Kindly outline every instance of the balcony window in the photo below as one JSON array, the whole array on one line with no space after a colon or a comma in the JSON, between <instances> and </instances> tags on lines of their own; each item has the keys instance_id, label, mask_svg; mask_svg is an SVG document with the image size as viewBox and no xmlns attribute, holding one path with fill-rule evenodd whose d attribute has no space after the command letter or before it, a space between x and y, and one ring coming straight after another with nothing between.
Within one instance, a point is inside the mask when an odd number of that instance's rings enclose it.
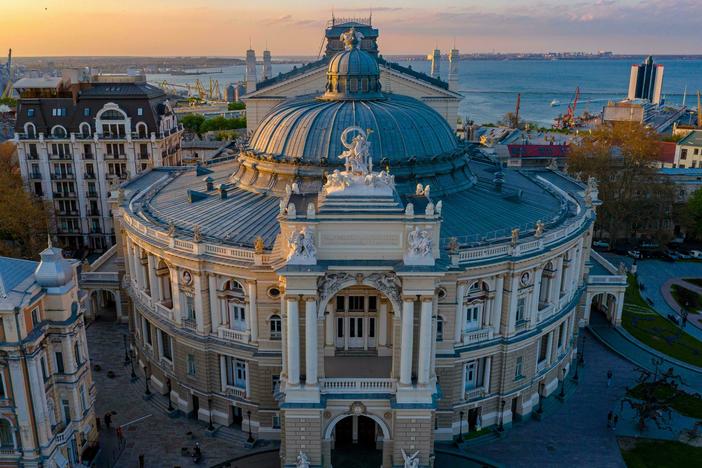
<instances>
[{"instance_id":1,"label":"balcony window","mask_svg":"<svg viewBox=\"0 0 702 468\"><path fill-rule=\"evenodd\" d=\"M246 378L247 380L246 363L244 361L227 356L225 357L226 371L226 382L228 386L240 388L246 388Z\"/></svg>"},{"instance_id":2,"label":"balcony window","mask_svg":"<svg viewBox=\"0 0 702 468\"><path fill-rule=\"evenodd\" d=\"M270 340L280 340L282 336L282 321L280 315L272 315L270 319Z\"/></svg>"},{"instance_id":3,"label":"balcony window","mask_svg":"<svg viewBox=\"0 0 702 468\"><path fill-rule=\"evenodd\" d=\"M517 301L516 320L517 324L525 321L526 317L526 298L524 297L519 297Z\"/></svg>"},{"instance_id":4,"label":"balcony window","mask_svg":"<svg viewBox=\"0 0 702 468\"><path fill-rule=\"evenodd\" d=\"M524 377L523 372L523 357L519 355L516 359L515 364L515 375L513 379L518 380Z\"/></svg>"},{"instance_id":5,"label":"balcony window","mask_svg":"<svg viewBox=\"0 0 702 468\"><path fill-rule=\"evenodd\" d=\"M71 417L70 404L69 400L62 400L62 408L63 412L64 422L67 426L71 421Z\"/></svg>"},{"instance_id":6,"label":"balcony window","mask_svg":"<svg viewBox=\"0 0 702 468\"><path fill-rule=\"evenodd\" d=\"M32 325L34 327L38 326L41 320L40 319L39 314L39 310L38 308L34 308L31 312Z\"/></svg>"},{"instance_id":7,"label":"balcony window","mask_svg":"<svg viewBox=\"0 0 702 468\"><path fill-rule=\"evenodd\" d=\"M59 373L64 373L64 368L63 353L61 352L55 352L55 356L57 371Z\"/></svg>"},{"instance_id":8,"label":"balcony window","mask_svg":"<svg viewBox=\"0 0 702 468\"><path fill-rule=\"evenodd\" d=\"M478 365L477 361L469 361L465 366L465 390L471 390L477 387L477 377Z\"/></svg>"},{"instance_id":9,"label":"balcony window","mask_svg":"<svg viewBox=\"0 0 702 468\"><path fill-rule=\"evenodd\" d=\"M147 320L142 317L143 322L143 326L144 340L146 344L151 345L152 345L152 339L151 328L150 324Z\"/></svg>"},{"instance_id":10,"label":"balcony window","mask_svg":"<svg viewBox=\"0 0 702 468\"><path fill-rule=\"evenodd\" d=\"M192 354L187 354L186 361L186 370L188 375L194 376L196 373L196 365L195 356Z\"/></svg>"},{"instance_id":11,"label":"balcony window","mask_svg":"<svg viewBox=\"0 0 702 468\"><path fill-rule=\"evenodd\" d=\"M170 335L159 329L161 350L160 351L162 357L172 362L173 361L172 348L172 344Z\"/></svg>"},{"instance_id":12,"label":"balcony window","mask_svg":"<svg viewBox=\"0 0 702 468\"><path fill-rule=\"evenodd\" d=\"M466 318L464 326L464 331L469 331L476 330L480 328L481 317L482 313L482 304L478 304L476 305L471 305L467 306L466 311Z\"/></svg>"},{"instance_id":13,"label":"balcony window","mask_svg":"<svg viewBox=\"0 0 702 468\"><path fill-rule=\"evenodd\" d=\"M77 341L74 345L74 355L77 368L78 367L80 367L82 363L80 349L78 342Z\"/></svg>"},{"instance_id":14,"label":"balcony window","mask_svg":"<svg viewBox=\"0 0 702 468\"><path fill-rule=\"evenodd\" d=\"M13 430L9 421L5 419L0 419L0 444L3 449L14 449L15 447L14 439L13 434Z\"/></svg>"},{"instance_id":15,"label":"balcony window","mask_svg":"<svg viewBox=\"0 0 702 468\"><path fill-rule=\"evenodd\" d=\"M27 117L30 118L34 117L35 113L35 109L31 108L27 110Z\"/></svg>"},{"instance_id":16,"label":"balcony window","mask_svg":"<svg viewBox=\"0 0 702 468\"><path fill-rule=\"evenodd\" d=\"M444 319L440 316L437 317L436 328L436 341L439 342L443 341L444 331Z\"/></svg>"}]
</instances>

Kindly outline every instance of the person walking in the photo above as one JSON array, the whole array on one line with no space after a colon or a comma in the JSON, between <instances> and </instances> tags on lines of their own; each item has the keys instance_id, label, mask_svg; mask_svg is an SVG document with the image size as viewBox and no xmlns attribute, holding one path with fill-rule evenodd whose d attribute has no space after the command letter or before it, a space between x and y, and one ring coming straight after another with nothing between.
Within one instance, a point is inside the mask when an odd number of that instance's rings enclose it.
<instances>
[{"instance_id":1,"label":"person walking","mask_svg":"<svg viewBox=\"0 0 702 468\"><path fill-rule=\"evenodd\" d=\"M610 387L613 375L613 371L611 369L607 371L607 387Z\"/></svg>"},{"instance_id":2,"label":"person walking","mask_svg":"<svg viewBox=\"0 0 702 468\"><path fill-rule=\"evenodd\" d=\"M611 410L608 412L607 421L607 428L611 428L613 417L613 413Z\"/></svg>"},{"instance_id":3,"label":"person walking","mask_svg":"<svg viewBox=\"0 0 702 468\"><path fill-rule=\"evenodd\" d=\"M615 415L613 419L612 430L615 430L618 422L618 415Z\"/></svg>"}]
</instances>

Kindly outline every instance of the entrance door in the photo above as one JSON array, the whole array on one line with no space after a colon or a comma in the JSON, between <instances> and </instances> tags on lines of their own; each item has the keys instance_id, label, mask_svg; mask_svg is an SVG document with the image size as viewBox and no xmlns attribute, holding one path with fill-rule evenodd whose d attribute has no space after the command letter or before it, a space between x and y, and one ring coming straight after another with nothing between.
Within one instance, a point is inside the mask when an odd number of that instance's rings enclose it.
<instances>
[{"instance_id":1,"label":"entrance door","mask_svg":"<svg viewBox=\"0 0 702 468\"><path fill-rule=\"evenodd\" d=\"M232 424L229 426L234 427L241 428L242 426L243 416L243 412L241 408L234 405L231 406L232 418Z\"/></svg>"},{"instance_id":2,"label":"entrance door","mask_svg":"<svg viewBox=\"0 0 702 468\"><path fill-rule=\"evenodd\" d=\"M192 395L192 408L191 418L196 419L198 419L199 409L199 399L196 395Z\"/></svg>"},{"instance_id":3,"label":"entrance door","mask_svg":"<svg viewBox=\"0 0 702 468\"><path fill-rule=\"evenodd\" d=\"M474 408L468 410L468 428L469 432L474 432L480 425L481 427L480 420L481 407Z\"/></svg>"},{"instance_id":4,"label":"entrance door","mask_svg":"<svg viewBox=\"0 0 702 468\"><path fill-rule=\"evenodd\" d=\"M348 337L348 348L364 348L365 343L364 336L364 317L350 316L348 320L349 324Z\"/></svg>"}]
</instances>

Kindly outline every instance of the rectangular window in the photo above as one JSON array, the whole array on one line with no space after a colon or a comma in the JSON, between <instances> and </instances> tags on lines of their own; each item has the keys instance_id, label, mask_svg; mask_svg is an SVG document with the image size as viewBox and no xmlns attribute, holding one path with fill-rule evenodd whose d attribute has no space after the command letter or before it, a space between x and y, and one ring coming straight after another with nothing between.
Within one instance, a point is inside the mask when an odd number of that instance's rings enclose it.
<instances>
[{"instance_id":1,"label":"rectangular window","mask_svg":"<svg viewBox=\"0 0 702 468\"><path fill-rule=\"evenodd\" d=\"M35 113L35 109L31 109L31 108L27 110L27 117L32 118L30 117L34 117Z\"/></svg>"},{"instance_id":2,"label":"rectangular window","mask_svg":"<svg viewBox=\"0 0 702 468\"><path fill-rule=\"evenodd\" d=\"M62 400L62 404L64 420L65 424L69 424L71 420L70 405L69 400Z\"/></svg>"},{"instance_id":3,"label":"rectangular window","mask_svg":"<svg viewBox=\"0 0 702 468\"><path fill-rule=\"evenodd\" d=\"M87 117L91 115L91 109L87 107L83 109L83 114L86 118Z\"/></svg>"},{"instance_id":4,"label":"rectangular window","mask_svg":"<svg viewBox=\"0 0 702 468\"><path fill-rule=\"evenodd\" d=\"M368 333L368 337L370 338L374 338L375 336L375 319L374 317L370 317L369 320Z\"/></svg>"},{"instance_id":5,"label":"rectangular window","mask_svg":"<svg viewBox=\"0 0 702 468\"><path fill-rule=\"evenodd\" d=\"M173 361L172 350L171 336L161 330L159 330L161 337L161 347L162 345L161 353L162 356L170 361Z\"/></svg>"},{"instance_id":6,"label":"rectangular window","mask_svg":"<svg viewBox=\"0 0 702 468\"><path fill-rule=\"evenodd\" d=\"M280 424L280 417L279 413L275 413L272 418L272 428L276 429L280 429L281 425Z\"/></svg>"},{"instance_id":7,"label":"rectangular window","mask_svg":"<svg viewBox=\"0 0 702 468\"><path fill-rule=\"evenodd\" d=\"M76 365L78 368L81 366L82 360L81 362L81 357L80 348L78 343L77 341L74 345L74 354Z\"/></svg>"},{"instance_id":8,"label":"rectangular window","mask_svg":"<svg viewBox=\"0 0 702 468\"><path fill-rule=\"evenodd\" d=\"M40 309L36 308L31 311L31 315L33 327L36 327L40 323L39 310Z\"/></svg>"},{"instance_id":9,"label":"rectangular window","mask_svg":"<svg viewBox=\"0 0 702 468\"><path fill-rule=\"evenodd\" d=\"M143 116L143 108L139 107L138 109L137 107L137 115L139 116Z\"/></svg>"},{"instance_id":10,"label":"rectangular window","mask_svg":"<svg viewBox=\"0 0 702 468\"><path fill-rule=\"evenodd\" d=\"M683 149L681 149L680 159L683 160L685 160L687 157L688 150L685 148Z\"/></svg>"},{"instance_id":11,"label":"rectangular window","mask_svg":"<svg viewBox=\"0 0 702 468\"><path fill-rule=\"evenodd\" d=\"M443 319L439 317L437 320L436 324L437 328L436 333L436 341L439 342L443 341L443 337L444 331L443 332L444 327L444 323Z\"/></svg>"},{"instance_id":12,"label":"rectangular window","mask_svg":"<svg viewBox=\"0 0 702 468\"><path fill-rule=\"evenodd\" d=\"M349 296L349 311L364 311L365 300L365 296Z\"/></svg>"},{"instance_id":13,"label":"rectangular window","mask_svg":"<svg viewBox=\"0 0 702 468\"><path fill-rule=\"evenodd\" d=\"M63 356L62 352L55 352L55 355L57 370L58 373L64 373L64 367Z\"/></svg>"},{"instance_id":14,"label":"rectangular window","mask_svg":"<svg viewBox=\"0 0 702 468\"><path fill-rule=\"evenodd\" d=\"M525 321L525 313L526 301L525 297L520 297L519 299L518 297L516 319L517 323Z\"/></svg>"},{"instance_id":15,"label":"rectangular window","mask_svg":"<svg viewBox=\"0 0 702 468\"><path fill-rule=\"evenodd\" d=\"M143 319L144 321L144 331L145 341L148 345L152 345L152 339L150 323L145 319Z\"/></svg>"},{"instance_id":16,"label":"rectangular window","mask_svg":"<svg viewBox=\"0 0 702 468\"><path fill-rule=\"evenodd\" d=\"M538 362L540 362L544 361L547 357L548 339L548 335L543 335L539 341L539 345Z\"/></svg>"},{"instance_id":17,"label":"rectangular window","mask_svg":"<svg viewBox=\"0 0 702 468\"><path fill-rule=\"evenodd\" d=\"M338 318L337 319L337 337L339 338L343 338L344 336L344 319L340 317Z\"/></svg>"},{"instance_id":18,"label":"rectangular window","mask_svg":"<svg viewBox=\"0 0 702 468\"><path fill-rule=\"evenodd\" d=\"M515 366L515 380L523 377L523 357L519 355L516 359Z\"/></svg>"},{"instance_id":19,"label":"rectangular window","mask_svg":"<svg viewBox=\"0 0 702 468\"><path fill-rule=\"evenodd\" d=\"M564 331L565 322L564 321L558 329L558 336L557 347L560 349L563 343Z\"/></svg>"},{"instance_id":20,"label":"rectangular window","mask_svg":"<svg viewBox=\"0 0 702 468\"><path fill-rule=\"evenodd\" d=\"M195 320L194 297L186 294L184 297L185 297L185 319L188 320Z\"/></svg>"},{"instance_id":21,"label":"rectangular window","mask_svg":"<svg viewBox=\"0 0 702 468\"><path fill-rule=\"evenodd\" d=\"M368 299L368 308L369 312L373 312L377 311L377 297L375 296L369 296Z\"/></svg>"},{"instance_id":22,"label":"rectangular window","mask_svg":"<svg viewBox=\"0 0 702 468\"><path fill-rule=\"evenodd\" d=\"M42 356L40 359L40 363L42 374L44 381L48 380L48 372L47 370L45 358Z\"/></svg>"},{"instance_id":23,"label":"rectangular window","mask_svg":"<svg viewBox=\"0 0 702 468\"><path fill-rule=\"evenodd\" d=\"M246 362L226 355L227 385L239 388L246 388Z\"/></svg>"},{"instance_id":24,"label":"rectangular window","mask_svg":"<svg viewBox=\"0 0 702 468\"><path fill-rule=\"evenodd\" d=\"M190 375L195 375L196 373L196 367L195 356L192 354L187 354L186 362L187 364L187 374Z\"/></svg>"},{"instance_id":25,"label":"rectangular window","mask_svg":"<svg viewBox=\"0 0 702 468\"><path fill-rule=\"evenodd\" d=\"M85 389L84 385L81 384L79 389L80 395L81 405L82 411L84 414L88 407L86 398Z\"/></svg>"},{"instance_id":26,"label":"rectangular window","mask_svg":"<svg viewBox=\"0 0 702 468\"><path fill-rule=\"evenodd\" d=\"M276 390L279 385L280 381L280 375L276 374L271 376L272 392L274 395L276 391Z\"/></svg>"},{"instance_id":27,"label":"rectangular window","mask_svg":"<svg viewBox=\"0 0 702 468\"><path fill-rule=\"evenodd\" d=\"M37 146L36 144L32 143L30 144L29 145L29 152L30 156L35 158L38 157Z\"/></svg>"},{"instance_id":28,"label":"rectangular window","mask_svg":"<svg viewBox=\"0 0 702 468\"><path fill-rule=\"evenodd\" d=\"M343 296L337 296L336 299L336 311L343 311L345 310L345 306L344 303L345 297Z\"/></svg>"}]
</instances>

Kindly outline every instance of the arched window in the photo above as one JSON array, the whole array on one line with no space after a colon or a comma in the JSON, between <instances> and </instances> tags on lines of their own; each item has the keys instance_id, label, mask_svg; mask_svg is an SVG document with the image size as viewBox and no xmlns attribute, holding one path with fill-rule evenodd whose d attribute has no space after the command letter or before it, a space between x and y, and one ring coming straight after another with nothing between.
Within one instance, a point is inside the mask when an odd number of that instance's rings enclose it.
<instances>
[{"instance_id":1,"label":"arched window","mask_svg":"<svg viewBox=\"0 0 702 468\"><path fill-rule=\"evenodd\" d=\"M29 122L25 124L24 129L27 136L27 138L32 138L30 139L36 138L36 128L34 124L30 122Z\"/></svg>"},{"instance_id":2,"label":"arched window","mask_svg":"<svg viewBox=\"0 0 702 468\"><path fill-rule=\"evenodd\" d=\"M436 341L439 342L443 341L444 325L444 321L443 317L439 316L437 316L436 333Z\"/></svg>"},{"instance_id":3,"label":"arched window","mask_svg":"<svg viewBox=\"0 0 702 468\"><path fill-rule=\"evenodd\" d=\"M8 420L4 419L0 419L0 446L3 448L10 448L14 449L15 447L13 432L12 426Z\"/></svg>"},{"instance_id":4,"label":"arched window","mask_svg":"<svg viewBox=\"0 0 702 468\"><path fill-rule=\"evenodd\" d=\"M555 270L552 263L550 261L544 268L541 274L541 283L539 293L539 309L545 308L548 304L550 300L551 281L555 274Z\"/></svg>"},{"instance_id":5,"label":"arched window","mask_svg":"<svg viewBox=\"0 0 702 468\"><path fill-rule=\"evenodd\" d=\"M148 137L148 130L147 126L144 122L140 122L136 124L136 129L139 138L143 139Z\"/></svg>"},{"instance_id":6,"label":"arched window","mask_svg":"<svg viewBox=\"0 0 702 468\"><path fill-rule=\"evenodd\" d=\"M90 124L84 122L80 124L79 128L81 137L84 138L89 138L91 135L91 129Z\"/></svg>"},{"instance_id":7,"label":"arched window","mask_svg":"<svg viewBox=\"0 0 702 468\"><path fill-rule=\"evenodd\" d=\"M225 316L221 318L223 324L228 325L229 329L243 331L247 330L245 301L244 290L241 284L235 280L229 280L224 285L223 292L223 296L226 306L224 310Z\"/></svg>"},{"instance_id":8,"label":"arched window","mask_svg":"<svg viewBox=\"0 0 702 468\"><path fill-rule=\"evenodd\" d=\"M66 130L63 126L57 125L53 127L51 131L51 135L55 138L66 138L67 136L67 132Z\"/></svg>"},{"instance_id":9,"label":"arched window","mask_svg":"<svg viewBox=\"0 0 702 468\"><path fill-rule=\"evenodd\" d=\"M282 336L282 323L280 315L272 315L270 318L270 340L280 340Z\"/></svg>"},{"instance_id":10,"label":"arched window","mask_svg":"<svg viewBox=\"0 0 702 468\"><path fill-rule=\"evenodd\" d=\"M100 119L103 120L125 120L125 115L121 112L117 110L112 109L104 111L100 115Z\"/></svg>"}]
</instances>

